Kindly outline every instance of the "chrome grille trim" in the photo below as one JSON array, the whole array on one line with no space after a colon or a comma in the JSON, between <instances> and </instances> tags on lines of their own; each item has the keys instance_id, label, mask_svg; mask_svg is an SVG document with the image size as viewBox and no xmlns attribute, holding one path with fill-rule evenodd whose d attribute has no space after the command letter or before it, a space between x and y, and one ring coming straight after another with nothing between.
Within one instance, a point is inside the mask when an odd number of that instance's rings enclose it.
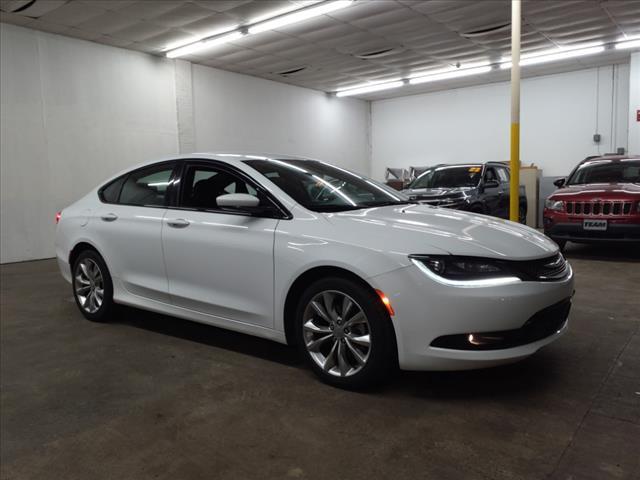
<instances>
[{"instance_id":1,"label":"chrome grille trim","mask_svg":"<svg viewBox=\"0 0 640 480\"><path fill-rule=\"evenodd\" d=\"M632 208L633 201L613 200L608 200L604 201L565 201L565 209L568 214L586 216L613 216L630 215Z\"/></svg>"}]
</instances>

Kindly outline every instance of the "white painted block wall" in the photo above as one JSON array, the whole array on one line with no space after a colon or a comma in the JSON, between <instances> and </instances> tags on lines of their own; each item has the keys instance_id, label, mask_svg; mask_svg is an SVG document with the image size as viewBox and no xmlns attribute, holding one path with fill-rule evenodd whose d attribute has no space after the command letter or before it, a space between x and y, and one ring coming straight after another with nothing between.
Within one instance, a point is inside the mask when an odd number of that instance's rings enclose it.
<instances>
[{"instance_id":1,"label":"white painted block wall","mask_svg":"<svg viewBox=\"0 0 640 480\"><path fill-rule=\"evenodd\" d=\"M1 195L0 200L0 263L53 257L54 214L115 172L147 160L182 152L236 149L298 154L326 159L340 165L369 173L369 103L360 100L330 98L324 93L163 58L0 23L1 144L0 157Z\"/></svg>"},{"instance_id":2,"label":"white painted block wall","mask_svg":"<svg viewBox=\"0 0 640 480\"><path fill-rule=\"evenodd\" d=\"M302 155L327 161L368 174L369 170L369 103L360 100L333 97L321 92L205 67L193 64L193 88L196 147L197 151L235 150Z\"/></svg>"},{"instance_id":3,"label":"white painted block wall","mask_svg":"<svg viewBox=\"0 0 640 480\"><path fill-rule=\"evenodd\" d=\"M386 167L420 166L441 163L504 161L509 159L509 83L498 83L377 101L372 102L372 173L375 178L382 179ZM523 164L535 163L547 177L566 175L577 162L587 156L615 151L616 147L627 147L627 123L629 99L629 65L617 65L526 79L522 81L521 110L521 160ZM602 137L600 144L593 143L592 137L597 131Z\"/></svg>"},{"instance_id":4,"label":"white painted block wall","mask_svg":"<svg viewBox=\"0 0 640 480\"><path fill-rule=\"evenodd\" d=\"M0 23L0 179L0 259L2 263L54 256L55 213L83 195L103 179L129 165L177 151L175 98L173 94L173 67L171 62L144 54L48 34Z\"/></svg>"},{"instance_id":5,"label":"white painted block wall","mask_svg":"<svg viewBox=\"0 0 640 480\"><path fill-rule=\"evenodd\" d=\"M640 156L640 122L637 116L640 109L640 52L636 52L631 55L630 65L629 82L630 87L629 90L628 137L629 151Z\"/></svg>"}]
</instances>

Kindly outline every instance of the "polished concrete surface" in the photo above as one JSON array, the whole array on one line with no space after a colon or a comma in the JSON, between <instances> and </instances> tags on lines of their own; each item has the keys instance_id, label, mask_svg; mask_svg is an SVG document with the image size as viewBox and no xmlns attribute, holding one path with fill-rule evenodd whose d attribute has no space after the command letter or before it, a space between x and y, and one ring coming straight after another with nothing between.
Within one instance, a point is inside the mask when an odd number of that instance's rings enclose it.
<instances>
[{"instance_id":1,"label":"polished concrete surface","mask_svg":"<svg viewBox=\"0 0 640 480\"><path fill-rule=\"evenodd\" d=\"M436 479L640 479L640 265L636 249L571 246L568 255L576 271L577 287L569 332L561 339L520 364L483 371L456 373L401 373L385 387L370 393L343 392L320 383L299 361L294 351L286 346L206 326L130 309L109 325L84 321L72 301L70 287L61 279L52 260L1 266L1 478L6 479L263 479L270 478L337 479L421 478Z\"/></svg>"}]
</instances>

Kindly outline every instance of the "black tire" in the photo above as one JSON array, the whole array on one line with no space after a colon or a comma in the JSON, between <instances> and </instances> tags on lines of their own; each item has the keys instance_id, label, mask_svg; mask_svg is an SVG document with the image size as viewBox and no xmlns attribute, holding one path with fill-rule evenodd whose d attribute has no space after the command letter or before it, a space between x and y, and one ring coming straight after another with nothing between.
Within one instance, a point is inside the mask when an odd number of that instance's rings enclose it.
<instances>
[{"instance_id":1,"label":"black tire","mask_svg":"<svg viewBox=\"0 0 640 480\"><path fill-rule=\"evenodd\" d=\"M104 322L109 320L110 316L114 309L115 305L113 301L113 286L111 277L108 269L102 257L95 250L85 250L79 254L74 263L72 271L72 290L75 301L78 308L85 318L91 321L98 322ZM84 306L78 293L78 287L82 285L78 277L82 277L81 265L88 261L93 263L99 270L102 279L100 283L103 291L101 305L94 311L89 311L86 304Z\"/></svg>"},{"instance_id":2,"label":"black tire","mask_svg":"<svg viewBox=\"0 0 640 480\"><path fill-rule=\"evenodd\" d=\"M333 386L346 389L359 390L369 388L382 383L397 369L397 350L394 332L389 315L381 300L375 292L358 282L346 278L336 277L328 277L316 281L307 288L301 296L296 309L296 342L301 353L311 368L322 381ZM312 299L320 293L330 291L347 296L354 301L364 314L368 323L368 331L370 338L370 348L366 362L361 366L359 371L347 376L338 376L327 372L315 361L307 348L305 334L303 326L305 312ZM344 344L345 340L339 340ZM329 342L335 341L330 338Z\"/></svg>"}]
</instances>

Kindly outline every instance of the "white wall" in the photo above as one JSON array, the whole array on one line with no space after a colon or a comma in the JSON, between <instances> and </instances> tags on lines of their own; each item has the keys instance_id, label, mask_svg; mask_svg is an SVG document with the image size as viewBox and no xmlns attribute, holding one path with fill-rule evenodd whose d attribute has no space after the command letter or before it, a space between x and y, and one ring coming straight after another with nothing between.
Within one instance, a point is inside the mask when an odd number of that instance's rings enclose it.
<instances>
[{"instance_id":1,"label":"white wall","mask_svg":"<svg viewBox=\"0 0 640 480\"><path fill-rule=\"evenodd\" d=\"M197 65L193 65L193 89L196 151L235 150L303 155L321 159L369 174L369 104L361 100L331 97L322 92L297 87Z\"/></svg>"},{"instance_id":2,"label":"white wall","mask_svg":"<svg viewBox=\"0 0 640 480\"><path fill-rule=\"evenodd\" d=\"M53 256L54 217L56 212L80 197L106 177L130 164L177 152L176 118L172 63L155 57L4 24L0 24L0 98L1 102L0 157L1 194L0 227L0 262L8 262Z\"/></svg>"},{"instance_id":3,"label":"white wall","mask_svg":"<svg viewBox=\"0 0 640 480\"><path fill-rule=\"evenodd\" d=\"M630 153L640 155L640 122L637 117L637 111L640 110L640 52L636 52L631 55L629 79L629 94L628 135L628 147Z\"/></svg>"},{"instance_id":4,"label":"white wall","mask_svg":"<svg viewBox=\"0 0 640 480\"><path fill-rule=\"evenodd\" d=\"M382 179L386 167L405 167L444 163L503 161L509 159L509 83L499 83L377 101L372 103L372 175ZM526 79L522 83L521 122L521 160L523 164L535 163L547 177L565 175L584 156L615 151L615 147L627 147L627 128L629 65L617 65ZM603 137L599 145L593 142L592 137L596 130Z\"/></svg>"},{"instance_id":5,"label":"white wall","mask_svg":"<svg viewBox=\"0 0 640 480\"><path fill-rule=\"evenodd\" d=\"M360 100L329 98L323 93L158 57L0 23L0 97L1 102L0 155L0 263L53 257L54 214L74 201L115 172L146 160L189 151L251 150L314 156L365 172L369 171L369 103Z\"/></svg>"}]
</instances>

